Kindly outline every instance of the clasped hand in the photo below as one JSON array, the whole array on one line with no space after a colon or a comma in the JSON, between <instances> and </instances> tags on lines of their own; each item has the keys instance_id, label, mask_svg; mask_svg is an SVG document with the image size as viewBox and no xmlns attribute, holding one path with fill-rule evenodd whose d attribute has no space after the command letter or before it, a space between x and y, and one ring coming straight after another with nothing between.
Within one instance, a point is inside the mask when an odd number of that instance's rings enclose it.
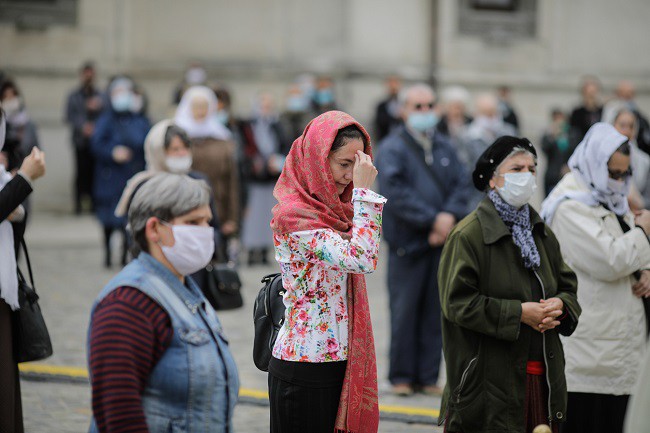
<instances>
[{"instance_id":1,"label":"clasped hand","mask_svg":"<svg viewBox=\"0 0 650 433\"><path fill-rule=\"evenodd\" d=\"M521 322L528 325L537 331L542 332L552 329L560 325L560 321L556 319L562 315L563 305L563 301L556 297L552 298L546 299L541 299L540 302L528 302L522 303L522 311Z\"/></svg>"}]
</instances>

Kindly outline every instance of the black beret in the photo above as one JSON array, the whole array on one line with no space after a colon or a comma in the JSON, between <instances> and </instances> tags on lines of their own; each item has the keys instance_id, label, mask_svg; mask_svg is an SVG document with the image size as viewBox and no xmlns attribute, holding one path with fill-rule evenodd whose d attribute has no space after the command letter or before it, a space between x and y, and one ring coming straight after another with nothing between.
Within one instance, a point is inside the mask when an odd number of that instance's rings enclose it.
<instances>
[{"instance_id":1,"label":"black beret","mask_svg":"<svg viewBox=\"0 0 650 433\"><path fill-rule=\"evenodd\" d=\"M530 141L526 138L521 138L509 136L503 136L495 140L493 144L488 147L478 159L472 176L474 185L479 191L485 191L496 169L511 152L516 148L521 148L530 151L533 155L537 156L536 150Z\"/></svg>"}]
</instances>

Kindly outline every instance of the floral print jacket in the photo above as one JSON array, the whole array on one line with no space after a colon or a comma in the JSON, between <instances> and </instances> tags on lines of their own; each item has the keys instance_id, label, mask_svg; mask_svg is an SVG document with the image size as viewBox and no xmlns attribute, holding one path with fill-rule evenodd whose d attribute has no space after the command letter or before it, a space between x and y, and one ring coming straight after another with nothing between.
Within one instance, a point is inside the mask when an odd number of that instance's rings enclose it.
<instances>
[{"instance_id":1,"label":"floral print jacket","mask_svg":"<svg viewBox=\"0 0 650 433\"><path fill-rule=\"evenodd\" d=\"M285 289L284 302L286 308L285 319L273 349L273 357L287 361L320 362L342 361L347 359L348 345L347 284L348 273L372 273L377 266L383 206L387 199L368 189L354 188L353 193L354 214L351 240L345 240L335 230L321 229L274 235L276 258L280 266Z\"/></svg>"}]
</instances>

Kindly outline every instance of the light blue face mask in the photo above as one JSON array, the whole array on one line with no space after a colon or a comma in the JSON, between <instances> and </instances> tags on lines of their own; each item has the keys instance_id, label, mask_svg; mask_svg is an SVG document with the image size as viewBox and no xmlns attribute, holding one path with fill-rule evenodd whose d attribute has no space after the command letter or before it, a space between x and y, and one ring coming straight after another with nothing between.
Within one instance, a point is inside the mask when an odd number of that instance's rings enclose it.
<instances>
[{"instance_id":1,"label":"light blue face mask","mask_svg":"<svg viewBox=\"0 0 650 433\"><path fill-rule=\"evenodd\" d=\"M287 110L291 112L302 112L308 110L308 103L309 103L307 99L301 96L292 96L287 99Z\"/></svg>"},{"instance_id":2,"label":"light blue face mask","mask_svg":"<svg viewBox=\"0 0 650 433\"><path fill-rule=\"evenodd\" d=\"M223 110L217 110L215 114L216 119L221 123L224 125L227 125L229 121L229 114L227 111Z\"/></svg>"},{"instance_id":3,"label":"light blue face mask","mask_svg":"<svg viewBox=\"0 0 650 433\"><path fill-rule=\"evenodd\" d=\"M439 120L437 115L432 111L425 112L414 112L409 115L407 121L408 125L415 130L419 132L425 132L435 127Z\"/></svg>"},{"instance_id":4,"label":"light blue face mask","mask_svg":"<svg viewBox=\"0 0 650 433\"><path fill-rule=\"evenodd\" d=\"M130 110L132 106L132 93L128 91L124 91L119 93L111 98L111 104L113 108L116 112L125 112Z\"/></svg>"},{"instance_id":5,"label":"light blue face mask","mask_svg":"<svg viewBox=\"0 0 650 433\"><path fill-rule=\"evenodd\" d=\"M331 89L322 89L317 91L314 97L315 100L317 104L321 105L325 105L332 104L334 101L334 97L333 93Z\"/></svg>"}]
</instances>

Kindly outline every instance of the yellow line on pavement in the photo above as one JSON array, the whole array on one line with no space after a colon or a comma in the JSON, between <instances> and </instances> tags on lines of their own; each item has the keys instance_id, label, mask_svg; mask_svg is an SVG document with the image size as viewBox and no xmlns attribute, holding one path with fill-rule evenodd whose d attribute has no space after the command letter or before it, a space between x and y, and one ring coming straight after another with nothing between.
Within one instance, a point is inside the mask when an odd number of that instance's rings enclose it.
<instances>
[{"instance_id":1,"label":"yellow line on pavement","mask_svg":"<svg viewBox=\"0 0 650 433\"><path fill-rule=\"evenodd\" d=\"M88 378L88 373L85 368L64 366L58 366L35 363L23 363L19 365L20 371L25 373L44 374L54 376L63 376L77 378ZM439 410L416 407L385 405L379 404L379 410L383 412L406 415L430 417L439 417ZM240 396L259 399L268 399L268 392L260 390L240 388Z\"/></svg>"}]
</instances>

